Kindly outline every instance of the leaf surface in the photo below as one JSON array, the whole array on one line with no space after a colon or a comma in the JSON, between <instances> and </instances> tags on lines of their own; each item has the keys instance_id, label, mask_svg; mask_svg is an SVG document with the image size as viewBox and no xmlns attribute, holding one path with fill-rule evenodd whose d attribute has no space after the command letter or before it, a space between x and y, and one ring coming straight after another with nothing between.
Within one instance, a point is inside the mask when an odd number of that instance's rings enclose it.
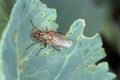
<instances>
[{"instance_id":1,"label":"leaf surface","mask_svg":"<svg viewBox=\"0 0 120 80\"><path fill-rule=\"evenodd\" d=\"M64 53L62 56L61 52L56 51L56 50L49 45L44 49L42 49L38 56L35 56L39 49L43 47L43 43L39 43L33 46L26 50L26 46L27 47L31 44L36 42L36 40L32 38L33 28L32 24L31 24L30 20L32 20L33 24L42 31L46 31L46 27L49 31L53 31L57 30L58 26L55 22L56 18L56 11L55 9L47 8L47 6L39 1L40 0L17 0L17 1L14 7L11 15L10 20L6 29L3 36L2 36L0 52L2 55L2 59L1 57L2 62L2 66L1 70L3 68L5 73L4 74L6 80L58 80L111 80L116 76L112 73L108 72L108 66L106 62L95 65L96 62L105 57L105 53L103 48L102 47L102 42L100 37L98 33L94 36L89 38L84 36L83 33L85 25L85 23L83 19L79 19L74 22L73 23L70 28L66 35L66 37L73 41L73 46L72 44L71 48L67 48L59 49Z\"/></svg>"}]
</instances>

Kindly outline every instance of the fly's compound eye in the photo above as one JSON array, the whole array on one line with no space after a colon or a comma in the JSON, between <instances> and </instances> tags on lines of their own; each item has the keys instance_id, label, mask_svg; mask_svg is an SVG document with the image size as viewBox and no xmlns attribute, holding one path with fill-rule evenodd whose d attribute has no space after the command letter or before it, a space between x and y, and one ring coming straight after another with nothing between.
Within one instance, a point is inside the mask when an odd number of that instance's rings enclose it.
<instances>
[{"instance_id":1,"label":"fly's compound eye","mask_svg":"<svg viewBox=\"0 0 120 80\"><path fill-rule=\"evenodd\" d=\"M33 36L35 39L39 39L40 35L41 30L40 32L40 30L36 30L33 35Z\"/></svg>"}]
</instances>

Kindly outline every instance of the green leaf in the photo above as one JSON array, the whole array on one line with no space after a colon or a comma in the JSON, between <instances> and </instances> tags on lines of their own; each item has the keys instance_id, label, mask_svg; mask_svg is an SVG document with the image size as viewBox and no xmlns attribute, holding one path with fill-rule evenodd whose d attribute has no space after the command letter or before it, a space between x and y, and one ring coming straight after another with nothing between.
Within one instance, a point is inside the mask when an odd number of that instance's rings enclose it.
<instances>
[{"instance_id":1,"label":"green leaf","mask_svg":"<svg viewBox=\"0 0 120 80\"><path fill-rule=\"evenodd\" d=\"M33 27L30 21L31 20L32 20L33 24L37 27L42 31L46 31L46 28L48 28L48 31L55 31L58 27L59 26L55 23L56 17L56 11L55 9L47 8L47 6L39 1L40 0L17 0L17 1L14 8L13 7L12 13L10 17L10 20L6 29L3 34L1 42L0 55L1 56L2 56L0 61L1 65L1 71L4 76L4 79L9 80L111 80L116 77L115 76L114 74L108 71L109 70L108 66L106 62L98 64L99 65L94 64L97 62L101 59L105 57L105 53L103 48L102 47L102 42L100 37L98 33L94 36L90 38L84 36L83 33L85 25L85 23L83 19L79 19L74 22L73 23L70 28L70 29L66 35L69 39L73 41L73 45L69 48L65 48L61 49L60 47L60 50L66 54L63 55L57 51L49 45L44 49L42 49L38 56L35 56L38 51L42 46L43 43L40 43L33 46L28 49L25 49L31 44L36 42L36 40L32 38ZM4 74L3 72L4 69Z\"/></svg>"},{"instance_id":2,"label":"green leaf","mask_svg":"<svg viewBox=\"0 0 120 80\"><path fill-rule=\"evenodd\" d=\"M4 30L5 29L9 19L11 10L13 6L13 5L15 2L15 0L9 0L11 1L5 0L0 0L0 38L1 40L1 36Z\"/></svg>"}]
</instances>

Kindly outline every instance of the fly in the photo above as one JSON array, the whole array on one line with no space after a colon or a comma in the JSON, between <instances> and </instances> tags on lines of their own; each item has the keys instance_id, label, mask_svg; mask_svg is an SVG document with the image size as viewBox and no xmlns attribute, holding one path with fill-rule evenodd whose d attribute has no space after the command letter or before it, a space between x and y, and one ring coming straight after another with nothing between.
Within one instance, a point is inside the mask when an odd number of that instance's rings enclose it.
<instances>
[{"instance_id":1,"label":"fly","mask_svg":"<svg viewBox=\"0 0 120 80\"><path fill-rule=\"evenodd\" d=\"M54 49L60 52L61 52L61 50L55 47L57 47L70 48L72 45L72 41L64 36L55 31L48 31L47 29L47 32L44 32L39 29L33 24L32 20L30 20L30 21L32 25L35 29L33 34L33 38L34 38L38 41L32 44L25 49L27 49L36 44L40 42L43 42L44 43L44 47L39 49L39 50L36 55L37 56L40 52L40 51L46 47L47 45L51 45Z\"/></svg>"}]
</instances>

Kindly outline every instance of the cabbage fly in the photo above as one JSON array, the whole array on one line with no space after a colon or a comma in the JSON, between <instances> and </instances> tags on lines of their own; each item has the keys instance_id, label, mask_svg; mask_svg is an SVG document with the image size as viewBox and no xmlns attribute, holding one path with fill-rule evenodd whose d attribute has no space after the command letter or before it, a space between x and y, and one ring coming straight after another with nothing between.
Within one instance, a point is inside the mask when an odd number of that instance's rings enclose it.
<instances>
[{"instance_id":1,"label":"cabbage fly","mask_svg":"<svg viewBox=\"0 0 120 80\"><path fill-rule=\"evenodd\" d=\"M30 20L31 23L34 28L34 31L32 36L34 36L32 37L38 41L32 44L25 49L27 49L36 44L42 42L44 43L44 47L39 49L39 50L36 55L37 56L40 52L40 51L46 47L47 45L51 45L54 49L60 52L61 52L61 50L55 47L69 48L72 46L72 41L64 36L60 34L56 31L48 31L48 29L46 29L46 32L44 32L39 29L33 24L32 20Z\"/></svg>"}]
</instances>

